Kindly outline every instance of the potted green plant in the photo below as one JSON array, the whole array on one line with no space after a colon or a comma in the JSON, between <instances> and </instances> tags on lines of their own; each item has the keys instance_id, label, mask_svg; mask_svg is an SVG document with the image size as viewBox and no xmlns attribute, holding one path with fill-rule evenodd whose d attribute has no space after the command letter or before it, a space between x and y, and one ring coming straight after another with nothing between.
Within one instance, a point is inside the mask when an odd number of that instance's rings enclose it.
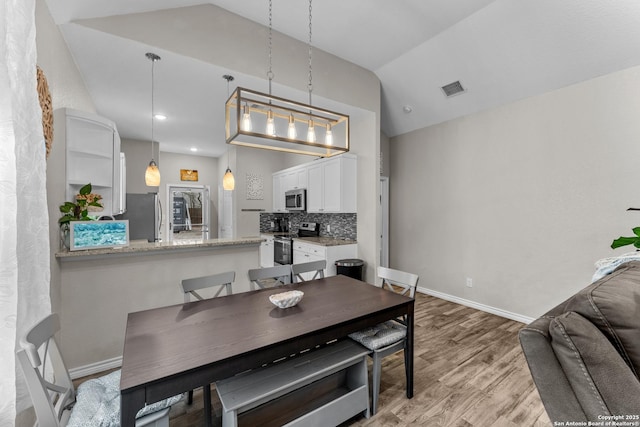
<instances>
[{"instance_id":1,"label":"potted green plant","mask_svg":"<svg viewBox=\"0 0 640 427\"><path fill-rule=\"evenodd\" d=\"M92 193L92 186L90 182L81 188L75 198L75 202L71 202L67 201L58 207L62 215L58 221L61 231L61 238L64 245L69 249L69 223L72 221L87 221L95 219L89 216L89 212L98 212L102 210L103 206L101 202L102 198L101 194Z\"/></svg>"},{"instance_id":2,"label":"potted green plant","mask_svg":"<svg viewBox=\"0 0 640 427\"><path fill-rule=\"evenodd\" d=\"M634 236L628 237L622 236L616 239L612 242L611 247L613 249L624 246L632 244L637 248L640 248L640 227L636 227L632 229Z\"/></svg>"}]
</instances>

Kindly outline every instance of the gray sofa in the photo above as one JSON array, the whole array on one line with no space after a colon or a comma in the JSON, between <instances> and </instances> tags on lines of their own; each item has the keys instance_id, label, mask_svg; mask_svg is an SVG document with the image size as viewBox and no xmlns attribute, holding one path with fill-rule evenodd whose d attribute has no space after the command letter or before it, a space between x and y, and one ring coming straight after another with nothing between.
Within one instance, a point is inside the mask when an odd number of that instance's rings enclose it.
<instances>
[{"instance_id":1,"label":"gray sofa","mask_svg":"<svg viewBox=\"0 0 640 427\"><path fill-rule=\"evenodd\" d=\"M521 330L519 337L532 376L546 410L552 422L600 422L608 420L640 422L640 304L640 260L621 265L613 272L580 291Z\"/></svg>"}]
</instances>

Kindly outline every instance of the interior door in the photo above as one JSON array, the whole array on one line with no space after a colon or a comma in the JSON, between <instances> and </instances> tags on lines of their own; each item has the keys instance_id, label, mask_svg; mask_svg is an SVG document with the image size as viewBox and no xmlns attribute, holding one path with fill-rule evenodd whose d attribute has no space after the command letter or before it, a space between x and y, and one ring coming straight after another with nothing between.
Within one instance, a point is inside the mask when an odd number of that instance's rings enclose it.
<instances>
[{"instance_id":1,"label":"interior door","mask_svg":"<svg viewBox=\"0 0 640 427\"><path fill-rule=\"evenodd\" d=\"M210 229L210 195L208 186L191 186L171 185L168 186L168 201L167 199L168 211L167 219L168 227L167 240L209 239Z\"/></svg>"}]
</instances>

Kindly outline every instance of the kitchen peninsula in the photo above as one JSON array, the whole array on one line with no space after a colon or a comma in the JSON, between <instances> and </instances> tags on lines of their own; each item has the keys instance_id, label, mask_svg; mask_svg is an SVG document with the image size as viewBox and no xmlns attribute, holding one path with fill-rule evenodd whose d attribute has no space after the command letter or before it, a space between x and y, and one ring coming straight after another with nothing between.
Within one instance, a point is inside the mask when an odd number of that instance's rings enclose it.
<instances>
[{"instance_id":1,"label":"kitchen peninsula","mask_svg":"<svg viewBox=\"0 0 640 427\"><path fill-rule=\"evenodd\" d=\"M123 349L127 313L183 303L184 296L180 286L181 280L235 270L236 277L233 287L233 294L250 291L250 285L247 275L248 270L259 266L259 247L263 239L256 237L232 239L182 240L154 243L132 242L130 246L117 249L102 249L75 251L60 250L55 255L61 276L60 309L62 329L60 340L62 349L71 349L64 354L73 377L86 375L120 366ZM149 343L150 352L159 343Z\"/></svg>"}]
</instances>

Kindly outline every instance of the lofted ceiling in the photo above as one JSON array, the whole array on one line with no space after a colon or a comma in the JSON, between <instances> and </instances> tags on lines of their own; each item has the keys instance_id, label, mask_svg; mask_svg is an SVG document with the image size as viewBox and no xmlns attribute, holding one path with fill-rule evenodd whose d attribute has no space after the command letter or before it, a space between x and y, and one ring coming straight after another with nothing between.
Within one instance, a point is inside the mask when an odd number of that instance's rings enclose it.
<instances>
[{"instance_id":1,"label":"lofted ceiling","mask_svg":"<svg viewBox=\"0 0 640 427\"><path fill-rule=\"evenodd\" d=\"M527 0L316 0L313 4L313 46L373 71L382 82L382 131L392 136L502 105L640 64L640 3L635 0ZM268 23L267 0L109 0L45 0L54 19L60 27L99 113L115 121L122 137L148 140L150 135L149 90L150 62L139 53L158 50L142 43L85 27L78 20L175 8L200 4L211 4L263 25ZM224 152L224 101L228 95L225 82L212 81L212 76L221 76L230 70L171 52L161 52L162 60L156 64L157 112L167 109L168 120L157 124L156 136L165 152L188 153L191 146L198 149L197 154L217 157ZM308 3L300 0L273 0L273 29L305 43L308 39ZM449 98L445 97L440 86L459 80L467 91ZM250 76L239 76L246 87L264 87L264 81ZM171 100L170 106L162 100Z\"/></svg>"}]
</instances>

